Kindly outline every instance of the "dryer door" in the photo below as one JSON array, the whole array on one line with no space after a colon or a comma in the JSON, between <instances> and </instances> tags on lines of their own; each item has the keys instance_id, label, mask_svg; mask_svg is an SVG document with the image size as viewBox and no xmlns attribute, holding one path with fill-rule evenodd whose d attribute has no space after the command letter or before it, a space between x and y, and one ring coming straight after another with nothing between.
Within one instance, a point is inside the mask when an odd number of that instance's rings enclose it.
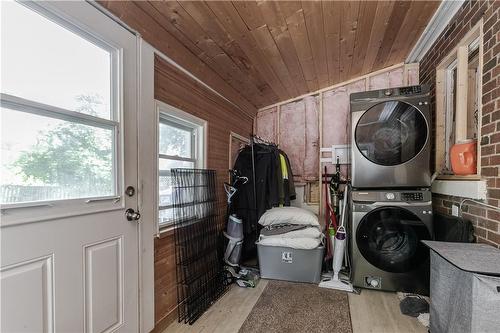
<instances>
[{"instance_id":1,"label":"dryer door","mask_svg":"<svg viewBox=\"0 0 500 333\"><path fill-rule=\"evenodd\" d=\"M424 116L418 109L407 103L400 101L388 101L374 105L363 114L356 125L355 132L355 141L358 149L367 159L376 164L386 166L393 166L405 163L418 155L424 147L429 133L427 123Z\"/></svg>"},{"instance_id":2,"label":"dryer door","mask_svg":"<svg viewBox=\"0 0 500 333\"><path fill-rule=\"evenodd\" d=\"M428 230L424 224L415 214L401 207L381 207L367 213L361 220L358 225L356 232L356 241L360 252L367 261L374 266L384 271L396 273L403 273L413 270L429 257L429 250L419 241L424 240L430 240L431 236Z\"/></svg>"}]
</instances>

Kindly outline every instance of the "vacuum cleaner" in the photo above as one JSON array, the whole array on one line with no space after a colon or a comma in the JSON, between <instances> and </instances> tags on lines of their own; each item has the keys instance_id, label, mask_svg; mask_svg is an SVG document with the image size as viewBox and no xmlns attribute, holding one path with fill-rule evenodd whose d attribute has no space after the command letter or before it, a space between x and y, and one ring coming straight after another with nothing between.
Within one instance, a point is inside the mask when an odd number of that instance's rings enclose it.
<instances>
[{"instance_id":1,"label":"vacuum cleaner","mask_svg":"<svg viewBox=\"0 0 500 333\"><path fill-rule=\"evenodd\" d=\"M342 205L340 222L341 222L335 233L333 257L333 274L332 278L320 282L319 287L324 288L333 289L350 292L354 292L355 291L352 285L349 281L344 280L339 277L339 274L342 268L342 264L344 259L345 253L346 241L347 233L344 225L347 213L347 208L348 194L349 186L346 186L343 200Z\"/></svg>"},{"instance_id":2,"label":"vacuum cleaner","mask_svg":"<svg viewBox=\"0 0 500 333\"><path fill-rule=\"evenodd\" d=\"M226 230L222 233L227 240L227 245L224 254L224 259L225 265L224 269L225 279L225 284L228 285L234 282L241 287L247 288L249 287L254 288L257 284L260 277L257 271L250 268L244 268L240 266L240 260L242 251L243 237L243 221L234 214L230 214L231 209L230 208L233 196L238 192L237 185L240 184L244 184L248 182L248 178L242 176L235 170L230 170L232 182L232 184L224 183L224 187L227 197L227 219Z\"/></svg>"},{"instance_id":3,"label":"vacuum cleaner","mask_svg":"<svg viewBox=\"0 0 500 333\"><path fill-rule=\"evenodd\" d=\"M223 234L229 240L224 255L224 260L227 265L234 267L238 267L241 256L241 252L243 240L243 221L234 214L230 214L230 208L233 196L237 193L237 184L239 183L244 184L249 181L247 177L240 176L236 170L230 170L232 182L232 184L224 183L224 187L227 197L227 215L226 213L227 223L226 230Z\"/></svg>"}]
</instances>

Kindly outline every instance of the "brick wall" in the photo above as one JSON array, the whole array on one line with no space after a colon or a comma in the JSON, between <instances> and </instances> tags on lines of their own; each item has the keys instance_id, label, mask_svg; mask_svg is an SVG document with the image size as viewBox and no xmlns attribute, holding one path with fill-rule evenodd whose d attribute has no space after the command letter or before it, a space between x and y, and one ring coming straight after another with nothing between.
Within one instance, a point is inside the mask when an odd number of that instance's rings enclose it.
<instances>
[{"instance_id":1,"label":"brick wall","mask_svg":"<svg viewBox=\"0 0 500 333\"><path fill-rule=\"evenodd\" d=\"M481 141L481 174L487 181L488 196L486 201L491 205L500 207L500 86L500 15L499 11L500 1L469 1L465 3L421 61L420 66L420 84L430 84L431 90L432 109L435 110L435 93L436 67L478 21L483 17L483 39L482 118L482 127L479 134ZM470 219L475 227L475 234L478 242L488 243L500 248L500 213L478 205L464 205L464 217ZM462 198L442 195L435 195L433 200L434 210L450 215L453 203L458 205Z\"/></svg>"}]
</instances>

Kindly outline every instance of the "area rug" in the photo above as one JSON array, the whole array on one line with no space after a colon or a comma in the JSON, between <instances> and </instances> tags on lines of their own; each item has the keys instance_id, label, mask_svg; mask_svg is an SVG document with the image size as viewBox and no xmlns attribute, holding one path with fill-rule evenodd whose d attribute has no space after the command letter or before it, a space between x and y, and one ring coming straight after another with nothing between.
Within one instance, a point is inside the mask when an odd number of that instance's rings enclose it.
<instances>
[{"instance_id":1,"label":"area rug","mask_svg":"<svg viewBox=\"0 0 500 333\"><path fill-rule=\"evenodd\" d=\"M271 280L268 284L239 331L239 333L270 332L305 333L303 332L316 333L324 332L333 333L337 332L348 333L352 331L347 293L328 289L320 288L316 285L311 284L286 282Z\"/></svg>"}]
</instances>

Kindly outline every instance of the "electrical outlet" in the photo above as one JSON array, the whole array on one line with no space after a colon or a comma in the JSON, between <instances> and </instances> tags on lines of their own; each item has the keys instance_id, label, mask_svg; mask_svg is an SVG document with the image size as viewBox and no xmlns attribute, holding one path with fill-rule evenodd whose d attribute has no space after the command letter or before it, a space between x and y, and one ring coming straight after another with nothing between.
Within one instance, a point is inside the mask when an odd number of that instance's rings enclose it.
<instances>
[{"instance_id":1,"label":"electrical outlet","mask_svg":"<svg viewBox=\"0 0 500 333\"><path fill-rule=\"evenodd\" d=\"M456 205L452 205L452 216L454 216L458 217L459 215L459 207Z\"/></svg>"}]
</instances>

